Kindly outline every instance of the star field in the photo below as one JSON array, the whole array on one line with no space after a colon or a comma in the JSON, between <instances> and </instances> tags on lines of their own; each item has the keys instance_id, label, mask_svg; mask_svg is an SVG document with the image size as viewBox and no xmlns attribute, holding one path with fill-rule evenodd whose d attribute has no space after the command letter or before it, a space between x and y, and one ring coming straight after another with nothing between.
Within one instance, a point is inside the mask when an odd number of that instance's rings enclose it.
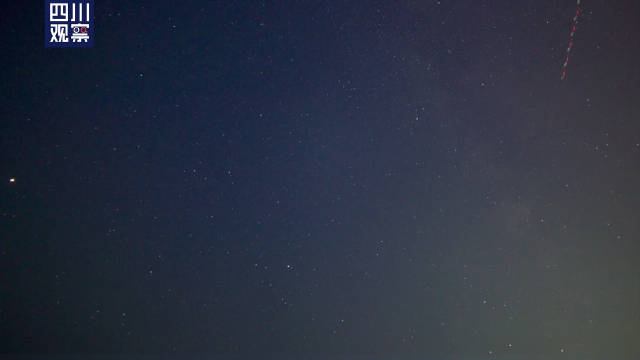
<instances>
[{"instance_id":1,"label":"star field","mask_svg":"<svg viewBox=\"0 0 640 360\"><path fill-rule=\"evenodd\" d=\"M3 89L0 111L0 353L8 358L71 358L368 359L634 359L640 357L640 221L640 139L637 34L640 8L634 1L584 1L565 80L560 79L575 2L487 1L374 1L366 3L331 1L180 1L130 2L95 0L95 46L90 49L45 49L42 44L42 3L9 5L1 27L5 45L0 57Z\"/></svg>"}]
</instances>

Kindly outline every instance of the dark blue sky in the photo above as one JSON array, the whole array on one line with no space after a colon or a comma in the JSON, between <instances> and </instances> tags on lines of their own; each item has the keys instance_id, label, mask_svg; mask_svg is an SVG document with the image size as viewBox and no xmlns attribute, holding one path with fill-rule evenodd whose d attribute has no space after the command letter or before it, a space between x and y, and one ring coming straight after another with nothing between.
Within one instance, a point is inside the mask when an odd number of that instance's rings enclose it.
<instances>
[{"instance_id":1,"label":"dark blue sky","mask_svg":"<svg viewBox=\"0 0 640 360\"><path fill-rule=\"evenodd\" d=\"M633 1L584 1L566 80L559 80L576 3L571 1L194 1L129 2L96 0L94 49L44 49L42 38L43 3L8 5L2 25L0 133L0 352L4 354L81 354L203 356L226 354L236 358L333 358L360 354L368 358L535 359L632 359L640 357L640 268L638 264L640 156L638 42L640 7Z\"/></svg>"}]
</instances>

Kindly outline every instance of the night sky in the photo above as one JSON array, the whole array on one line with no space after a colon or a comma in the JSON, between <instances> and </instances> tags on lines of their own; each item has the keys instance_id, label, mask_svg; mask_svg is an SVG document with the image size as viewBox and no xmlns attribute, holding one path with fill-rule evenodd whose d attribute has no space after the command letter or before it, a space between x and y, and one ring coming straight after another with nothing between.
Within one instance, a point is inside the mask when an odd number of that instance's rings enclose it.
<instances>
[{"instance_id":1,"label":"night sky","mask_svg":"<svg viewBox=\"0 0 640 360\"><path fill-rule=\"evenodd\" d=\"M640 3L634 0L584 0L566 79L560 79L576 2L571 0L251 1L95 1L95 46L90 49L44 49L42 1L5 4L2 24L0 131L0 357L19 354L138 357L261 359L639 359L640 347Z\"/></svg>"}]
</instances>

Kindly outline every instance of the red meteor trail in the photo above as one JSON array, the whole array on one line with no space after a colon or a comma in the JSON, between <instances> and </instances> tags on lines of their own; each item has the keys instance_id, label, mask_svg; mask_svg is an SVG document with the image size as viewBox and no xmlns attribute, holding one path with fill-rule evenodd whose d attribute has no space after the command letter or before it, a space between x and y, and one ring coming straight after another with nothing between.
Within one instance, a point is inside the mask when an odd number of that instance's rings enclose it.
<instances>
[{"instance_id":1,"label":"red meteor trail","mask_svg":"<svg viewBox=\"0 0 640 360\"><path fill-rule=\"evenodd\" d=\"M560 79L563 80L566 78L567 71L567 67L569 62L569 58L570 52L573 46L573 38L577 30L578 19L581 12L580 9L580 0L577 0L576 9L575 15L572 20L572 26L568 46L566 50L566 55L565 60L562 67L562 74Z\"/></svg>"}]
</instances>

